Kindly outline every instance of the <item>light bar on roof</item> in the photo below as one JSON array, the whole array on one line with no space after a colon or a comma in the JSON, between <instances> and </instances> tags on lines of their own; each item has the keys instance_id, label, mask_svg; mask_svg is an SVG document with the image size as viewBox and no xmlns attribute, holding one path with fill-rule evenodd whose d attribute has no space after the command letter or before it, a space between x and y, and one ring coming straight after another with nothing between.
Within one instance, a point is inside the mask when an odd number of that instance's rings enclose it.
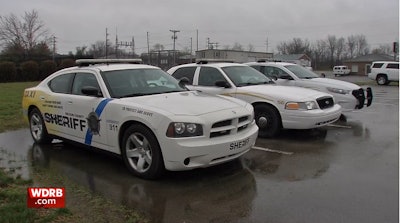
<instances>
[{"instance_id":1,"label":"light bar on roof","mask_svg":"<svg viewBox=\"0 0 400 223\"><path fill-rule=\"evenodd\" d=\"M77 59L75 63L79 66L87 66L97 64L110 64L125 63L134 64L140 64L142 63L142 59Z\"/></svg>"}]
</instances>

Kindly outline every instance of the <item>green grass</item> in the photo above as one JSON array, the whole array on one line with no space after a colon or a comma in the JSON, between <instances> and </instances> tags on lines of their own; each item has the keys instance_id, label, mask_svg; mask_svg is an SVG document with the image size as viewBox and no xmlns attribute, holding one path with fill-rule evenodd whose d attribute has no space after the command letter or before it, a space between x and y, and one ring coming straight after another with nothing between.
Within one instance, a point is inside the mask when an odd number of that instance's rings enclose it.
<instances>
[{"instance_id":1,"label":"green grass","mask_svg":"<svg viewBox=\"0 0 400 223\"><path fill-rule=\"evenodd\" d=\"M27 207L27 190L26 188L32 185L32 180L23 180L19 178L15 178L9 177L5 170L0 169L0 222L18 223L21 222L52 222L58 219L64 218L70 214L70 210L66 209L31 209Z\"/></svg>"},{"instance_id":2,"label":"green grass","mask_svg":"<svg viewBox=\"0 0 400 223\"><path fill-rule=\"evenodd\" d=\"M15 83L0 83L0 132L3 132L7 130L13 130L29 126L23 121L22 114L22 105L21 105L24 89L29 87L36 86L39 82L17 82Z\"/></svg>"}]
</instances>

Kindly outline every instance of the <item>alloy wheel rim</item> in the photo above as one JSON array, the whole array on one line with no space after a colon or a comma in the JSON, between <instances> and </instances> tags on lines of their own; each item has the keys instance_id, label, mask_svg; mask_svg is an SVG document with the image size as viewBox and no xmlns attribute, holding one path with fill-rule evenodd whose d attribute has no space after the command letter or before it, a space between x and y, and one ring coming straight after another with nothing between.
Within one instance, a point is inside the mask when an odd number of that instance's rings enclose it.
<instances>
[{"instance_id":1,"label":"alloy wheel rim","mask_svg":"<svg viewBox=\"0 0 400 223\"><path fill-rule=\"evenodd\" d=\"M151 147L147 138L143 135L139 133L133 133L128 139L126 145L126 155L129 163L131 167L140 173L146 172L151 166L152 160L152 154Z\"/></svg>"}]
</instances>

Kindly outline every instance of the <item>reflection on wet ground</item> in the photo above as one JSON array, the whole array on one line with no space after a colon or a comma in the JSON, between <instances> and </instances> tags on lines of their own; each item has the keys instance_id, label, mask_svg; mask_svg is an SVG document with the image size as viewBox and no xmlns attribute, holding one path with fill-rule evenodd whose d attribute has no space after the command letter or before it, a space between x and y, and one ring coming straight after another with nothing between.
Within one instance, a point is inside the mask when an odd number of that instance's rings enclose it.
<instances>
[{"instance_id":1,"label":"reflection on wet ground","mask_svg":"<svg viewBox=\"0 0 400 223\"><path fill-rule=\"evenodd\" d=\"M349 114L346 122L339 122L334 125L314 130L285 130L275 139L258 139L256 145L259 149L254 149L237 160L226 164L199 170L180 172L169 172L159 181L148 181L136 178L129 174L120 158L113 155L60 142L45 146L33 144L28 129L0 134L0 167L6 168L15 174L29 179L31 171L51 169L94 192L99 193L114 202L141 210L155 222L390 222L398 222L399 127L398 88L385 88L379 87L376 91L373 105L368 109Z\"/></svg>"},{"instance_id":2,"label":"reflection on wet ground","mask_svg":"<svg viewBox=\"0 0 400 223\"><path fill-rule=\"evenodd\" d=\"M251 173L243 167L239 160L215 167L186 172L180 172L168 173L163 179L156 181L148 181L136 178L130 175L126 170L120 159L109 155L91 151L82 151L82 149L63 144L44 146L35 144L32 148L33 165L57 170L62 174L95 192L102 194L115 202L139 209L145 213L156 222L178 222L185 221L190 222L194 219L199 222L229 222L248 216L252 201L256 193L255 179Z\"/></svg>"}]
</instances>

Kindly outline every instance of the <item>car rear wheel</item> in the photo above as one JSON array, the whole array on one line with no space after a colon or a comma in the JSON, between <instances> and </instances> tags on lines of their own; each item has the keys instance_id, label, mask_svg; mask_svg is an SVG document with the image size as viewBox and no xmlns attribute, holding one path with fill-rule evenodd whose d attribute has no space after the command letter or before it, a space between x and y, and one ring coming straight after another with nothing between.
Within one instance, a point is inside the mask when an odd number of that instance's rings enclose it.
<instances>
[{"instance_id":1,"label":"car rear wheel","mask_svg":"<svg viewBox=\"0 0 400 223\"><path fill-rule=\"evenodd\" d=\"M269 105L261 104L263 105L256 105L255 108L255 116L256 124L258 125L259 129L259 136L268 138L272 137L276 135L280 132L281 128L281 118L278 112L273 106Z\"/></svg>"},{"instance_id":2,"label":"car rear wheel","mask_svg":"<svg viewBox=\"0 0 400 223\"><path fill-rule=\"evenodd\" d=\"M386 75L381 75L383 74L379 75L378 75L376 79L376 81L378 85L386 85L388 84L388 80Z\"/></svg>"},{"instance_id":3,"label":"car rear wheel","mask_svg":"<svg viewBox=\"0 0 400 223\"><path fill-rule=\"evenodd\" d=\"M137 176L147 179L155 179L159 177L163 172L165 168L161 151L159 144L156 138L152 132L147 128L142 125L136 124L131 126L125 131L121 148L121 153L125 164L130 172Z\"/></svg>"},{"instance_id":4,"label":"car rear wheel","mask_svg":"<svg viewBox=\"0 0 400 223\"><path fill-rule=\"evenodd\" d=\"M35 142L40 144L49 143L53 140L52 139L47 132L47 130L44 121L40 112L37 108L34 108L29 114L29 118L30 132Z\"/></svg>"}]
</instances>

